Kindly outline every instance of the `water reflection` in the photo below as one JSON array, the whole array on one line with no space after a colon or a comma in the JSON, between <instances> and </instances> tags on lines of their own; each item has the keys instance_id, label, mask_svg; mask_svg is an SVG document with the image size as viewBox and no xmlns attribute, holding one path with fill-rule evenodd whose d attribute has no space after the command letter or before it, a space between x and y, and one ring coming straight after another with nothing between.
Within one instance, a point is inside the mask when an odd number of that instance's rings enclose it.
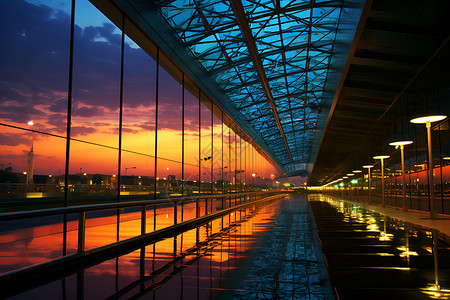
<instances>
[{"instance_id":1,"label":"water reflection","mask_svg":"<svg viewBox=\"0 0 450 300\"><path fill-rule=\"evenodd\" d=\"M358 206L324 196L315 195L310 197L311 204L318 224L319 232L329 266L330 276L335 285L336 290L340 298L358 298L357 295L370 294L373 299L388 296L399 299L414 298L450 299L449 286L450 288L450 256L449 237L436 230L432 230L373 212Z\"/></svg>"},{"instance_id":2,"label":"water reflection","mask_svg":"<svg viewBox=\"0 0 450 300\"><path fill-rule=\"evenodd\" d=\"M63 279L16 296L14 299L51 298L108 299L162 298L167 299L207 299L213 297L223 289L231 274L249 254L249 249L254 247L265 228L264 224L268 223L276 213L281 201L276 201L264 206L244 208L233 213L217 219L203 226L190 230L179 235L142 248L120 257L96 265Z\"/></svg>"}]
</instances>

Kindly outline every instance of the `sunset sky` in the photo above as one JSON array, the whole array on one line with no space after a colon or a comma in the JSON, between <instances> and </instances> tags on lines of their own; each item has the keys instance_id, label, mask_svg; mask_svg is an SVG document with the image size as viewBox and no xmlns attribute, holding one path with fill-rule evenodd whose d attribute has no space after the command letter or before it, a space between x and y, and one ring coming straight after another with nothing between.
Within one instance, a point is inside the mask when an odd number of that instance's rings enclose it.
<instances>
[{"instance_id":1,"label":"sunset sky","mask_svg":"<svg viewBox=\"0 0 450 300\"><path fill-rule=\"evenodd\" d=\"M3 28L2 35L6 43L1 43L2 59L0 63L0 123L30 129L26 122L33 120L37 130L61 137L36 134L34 142L35 164L35 174L64 174L65 140L68 102L67 98L69 65L70 1L64 0L44 1L32 0L2 1L0 3L0 22ZM121 31L86 0L80 0L76 2L75 13L74 65L71 138L107 146L103 147L76 141L71 142L70 173L85 172L107 174L117 174L117 164L119 137ZM152 176L154 171L156 96L156 62L126 36L124 52L123 121L122 148L142 154L123 153L122 172L128 167L136 166L132 173ZM182 86L160 67L159 76L158 157L181 162L182 128ZM33 133L0 125L0 161L17 172L25 171L27 157ZM199 101L185 90L185 159L188 164L186 171L194 174L198 173L192 165L198 165L198 123ZM202 122L201 155L210 156L211 138L211 112L201 103L202 109ZM181 164L161 160L158 173L181 175ZM214 116L214 152L222 153L220 146L222 126L219 119ZM260 158L259 169L267 176L275 172L274 168ZM214 168L221 168L221 162L215 157ZM210 161L201 164L210 172ZM224 130L228 136L228 128L224 125ZM224 137L224 143L228 143L228 137Z\"/></svg>"}]
</instances>

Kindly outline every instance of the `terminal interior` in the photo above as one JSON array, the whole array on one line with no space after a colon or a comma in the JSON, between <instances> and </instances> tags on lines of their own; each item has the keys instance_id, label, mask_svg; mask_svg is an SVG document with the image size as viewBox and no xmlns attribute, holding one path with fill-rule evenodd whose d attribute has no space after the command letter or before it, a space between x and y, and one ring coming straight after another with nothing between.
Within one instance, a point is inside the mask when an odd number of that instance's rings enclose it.
<instances>
[{"instance_id":1,"label":"terminal interior","mask_svg":"<svg viewBox=\"0 0 450 300\"><path fill-rule=\"evenodd\" d=\"M448 20L449 2L438 0L298 0L153 0L0 0L0 193L0 298L13 299L356 299L450 299L450 25Z\"/></svg>"}]
</instances>

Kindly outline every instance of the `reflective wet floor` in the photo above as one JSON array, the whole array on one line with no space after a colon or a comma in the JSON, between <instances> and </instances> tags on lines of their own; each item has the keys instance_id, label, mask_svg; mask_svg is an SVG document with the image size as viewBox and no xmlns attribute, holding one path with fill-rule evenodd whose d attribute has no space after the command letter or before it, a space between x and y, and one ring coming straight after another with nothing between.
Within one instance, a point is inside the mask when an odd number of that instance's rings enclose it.
<instances>
[{"instance_id":1,"label":"reflective wet floor","mask_svg":"<svg viewBox=\"0 0 450 300\"><path fill-rule=\"evenodd\" d=\"M15 299L194 299L327 299L332 292L327 280L326 271L318 260L321 256L315 254L319 243L310 243L315 237L311 214L305 196L294 196L287 199L278 200L261 206L242 209L195 229L146 247L115 259L104 262L57 281L13 297Z\"/></svg>"},{"instance_id":2,"label":"reflective wet floor","mask_svg":"<svg viewBox=\"0 0 450 300\"><path fill-rule=\"evenodd\" d=\"M335 299L446 299L450 299L450 295L447 291L450 287L450 260L449 237L436 231L399 221L329 197L318 195L309 195L308 202L305 195L293 195L287 198L245 208L219 218L207 224L132 252L126 255L98 264L56 281L12 297L14 299ZM441 290L436 291L436 282ZM48 243L47 247L51 250L52 244Z\"/></svg>"},{"instance_id":3,"label":"reflective wet floor","mask_svg":"<svg viewBox=\"0 0 450 300\"><path fill-rule=\"evenodd\" d=\"M312 195L309 200L316 219L318 229L323 249L328 265L331 280L339 299L450 299L450 258L449 237L444 235L439 232L380 215L371 211L366 210L359 206L318 195ZM440 289L436 289L436 283Z\"/></svg>"}]
</instances>

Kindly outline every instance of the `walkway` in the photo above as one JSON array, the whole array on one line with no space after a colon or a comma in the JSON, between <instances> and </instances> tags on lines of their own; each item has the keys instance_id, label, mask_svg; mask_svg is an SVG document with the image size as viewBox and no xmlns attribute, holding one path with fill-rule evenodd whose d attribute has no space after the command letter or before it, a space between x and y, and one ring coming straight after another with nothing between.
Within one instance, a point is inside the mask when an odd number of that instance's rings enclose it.
<instances>
[{"instance_id":1,"label":"walkway","mask_svg":"<svg viewBox=\"0 0 450 300\"><path fill-rule=\"evenodd\" d=\"M438 219L430 219L430 213L414 210L409 210L405 213L401 208L393 207L384 207L379 204L374 204L362 202L358 202L346 200L339 198L329 196L328 197L348 203L360 206L366 209L394 218L432 229L435 229L443 233L448 236L450 236L450 216L441 214L438 214Z\"/></svg>"},{"instance_id":2,"label":"walkway","mask_svg":"<svg viewBox=\"0 0 450 300\"><path fill-rule=\"evenodd\" d=\"M292 195L289 199L282 202L277 215L273 216L270 223L265 226L263 239L254 254L250 256L245 265L241 267L241 273L238 288L232 293L224 293L222 299L334 299L316 229L309 205L305 195Z\"/></svg>"},{"instance_id":3,"label":"walkway","mask_svg":"<svg viewBox=\"0 0 450 300\"><path fill-rule=\"evenodd\" d=\"M358 203L351 203L327 196L317 195L310 195L309 200L314 214L327 263L331 282L339 298L344 300L351 299L378 299L450 299L450 250L446 236L436 230L431 230L421 225L417 226L393 217L386 216L364 208ZM386 213L397 216L396 212L389 208L382 208ZM401 215L408 217L409 213Z\"/></svg>"}]
</instances>

